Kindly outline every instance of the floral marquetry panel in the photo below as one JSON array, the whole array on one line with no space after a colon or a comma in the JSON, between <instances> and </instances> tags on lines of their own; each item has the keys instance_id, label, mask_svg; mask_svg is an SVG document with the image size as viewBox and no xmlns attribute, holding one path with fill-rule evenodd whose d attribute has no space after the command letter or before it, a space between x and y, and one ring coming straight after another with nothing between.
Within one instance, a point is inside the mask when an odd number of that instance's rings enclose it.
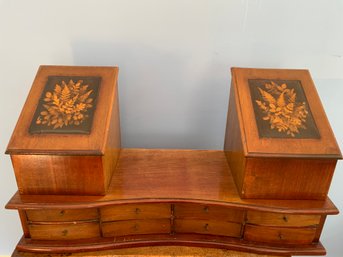
<instances>
[{"instance_id":1,"label":"floral marquetry panel","mask_svg":"<svg viewBox=\"0 0 343 257\"><path fill-rule=\"evenodd\" d=\"M30 134L51 133L66 133L89 134L91 130L94 111L96 107L96 102L101 81L101 77L49 76L39 101L32 121L29 130Z\"/></svg>"},{"instance_id":2,"label":"floral marquetry panel","mask_svg":"<svg viewBox=\"0 0 343 257\"><path fill-rule=\"evenodd\" d=\"M263 138L320 138L319 133L310 109L300 81L296 80L274 80L254 79L248 81L255 115L258 129L259 136Z\"/></svg>"}]
</instances>

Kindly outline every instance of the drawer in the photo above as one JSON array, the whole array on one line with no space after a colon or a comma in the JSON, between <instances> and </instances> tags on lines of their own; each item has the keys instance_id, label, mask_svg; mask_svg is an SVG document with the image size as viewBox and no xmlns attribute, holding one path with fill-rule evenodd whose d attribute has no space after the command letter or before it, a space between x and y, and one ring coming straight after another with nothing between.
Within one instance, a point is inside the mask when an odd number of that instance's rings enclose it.
<instances>
[{"instance_id":1,"label":"drawer","mask_svg":"<svg viewBox=\"0 0 343 257\"><path fill-rule=\"evenodd\" d=\"M246 225L244 233L244 239L250 241L263 242L267 243L290 244L311 244L315 237L316 232L316 228L312 227L302 228L293 228L269 227L250 225Z\"/></svg>"},{"instance_id":2,"label":"drawer","mask_svg":"<svg viewBox=\"0 0 343 257\"><path fill-rule=\"evenodd\" d=\"M95 222L84 222L80 223L72 223L50 224L29 224L29 231L32 239L45 240L71 240L80 239L95 238L100 237L99 223Z\"/></svg>"},{"instance_id":3,"label":"drawer","mask_svg":"<svg viewBox=\"0 0 343 257\"><path fill-rule=\"evenodd\" d=\"M318 225L320 222L321 215L307 215L289 214L285 214L265 212L253 211L247 211L247 223L268 226L278 226L303 227L307 226Z\"/></svg>"},{"instance_id":4,"label":"drawer","mask_svg":"<svg viewBox=\"0 0 343 257\"><path fill-rule=\"evenodd\" d=\"M110 221L138 219L154 219L171 218L171 204L127 204L129 205L124 205L108 206L100 208L101 215L101 219L103 222Z\"/></svg>"},{"instance_id":5,"label":"drawer","mask_svg":"<svg viewBox=\"0 0 343 257\"><path fill-rule=\"evenodd\" d=\"M97 209L50 209L44 210L40 209L42 210L27 210L26 212L27 218L28 220L33 222L38 221L45 221L52 222L57 221L55 222L62 221L75 221L94 220L98 219L98 213Z\"/></svg>"},{"instance_id":6,"label":"drawer","mask_svg":"<svg viewBox=\"0 0 343 257\"><path fill-rule=\"evenodd\" d=\"M239 223L223 222L212 220L204 220L182 219L175 219L175 223L174 228L176 233L190 233L207 234L223 236L236 237L241 237L241 230L242 224Z\"/></svg>"},{"instance_id":7,"label":"drawer","mask_svg":"<svg viewBox=\"0 0 343 257\"><path fill-rule=\"evenodd\" d=\"M243 222L244 216L244 211L235 209L231 209L227 207L223 207L210 205L192 204L187 204L181 203L183 204L175 204L174 210L174 214L176 218L193 219L212 219L224 221L238 222L239 223Z\"/></svg>"},{"instance_id":8,"label":"drawer","mask_svg":"<svg viewBox=\"0 0 343 257\"><path fill-rule=\"evenodd\" d=\"M170 219L154 219L150 220L146 219L144 220L129 220L125 221L107 222L102 223L102 233L104 237L111 237L127 235L148 234L169 234L171 231Z\"/></svg>"}]
</instances>

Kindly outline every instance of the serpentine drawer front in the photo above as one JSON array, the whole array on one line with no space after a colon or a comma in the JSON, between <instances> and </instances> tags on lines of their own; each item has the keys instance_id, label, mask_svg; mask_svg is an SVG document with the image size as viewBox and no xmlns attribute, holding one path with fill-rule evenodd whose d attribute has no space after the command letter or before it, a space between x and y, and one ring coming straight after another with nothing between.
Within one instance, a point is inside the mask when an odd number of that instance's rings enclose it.
<instances>
[{"instance_id":1,"label":"serpentine drawer front","mask_svg":"<svg viewBox=\"0 0 343 257\"><path fill-rule=\"evenodd\" d=\"M286 226L297 227L314 226L319 224L322 215L308 215L292 214L288 214L265 212L251 211L247 211L247 220L246 222L250 224L254 224L266 226Z\"/></svg>"},{"instance_id":2,"label":"serpentine drawer front","mask_svg":"<svg viewBox=\"0 0 343 257\"><path fill-rule=\"evenodd\" d=\"M170 219L146 219L144 220L134 220L122 221L110 222L102 223L102 232L104 237L113 237L127 235L153 234L171 234L171 225Z\"/></svg>"},{"instance_id":3,"label":"serpentine drawer front","mask_svg":"<svg viewBox=\"0 0 343 257\"><path fill-rule=\"evenodd\" d=\"M100 209L102 225L102 233L104 237L111 237L127 235L152 234L167 234L171 233L171 204L162 204L154 203L152 204L132 204L111 206L103 207Z\"/></svg>"},{"instance_id":4,"label":"serpentine drawer front","mask_svg":"<svg viewBox=\"0 0 343 257\"><path fill-rule=\"evenodd\" d=\"M210 219L233 222L242 223L244 219L244 211L220 206L209 205L195 204L175 204L174 210L174 214L176 218L193 219Z\"/></svg>"},{"instance_id":5,"label":"serpentine drawer front","mask_svg":"<svg viewBox=\"0 0 343 257\"><path fill-rule=\"evenodd\" d=\"M102 207L100 210L102 222L122 220L139 219L143 219L166 218L170 218L171 214L171 204L158 204L154 203L152 204L135 204L119 205Z\"/></svg>"},{"instance_id":6,"label":"serpentine drawer front","mask_svg":"<svg viewBox=\"0 0 343 257\"><path fill-rule=\"evenodd\" d=\"M258 242L272 243L283 244L311 244L315 237L316 232L316 228L312 227L296 228L269 227L258 226L252 225L246 225L245 229L244 238L246 240Z\"/></svg>"},{"instance_id":7,"label":"serpentine drawer front","mask_svg":"<svg viewBox=\"0 0 343 257\"><path fill-rule=\"evenodd\" d=\"M139 203L133 204L110 205L98 208L76 209L57 209L27 210L26 214L29 234L32 239L47 240L67 240L106 237L117 237L129 235L172 234L195 234L212 235L239 238L250 241L270 243L299 244L310 244L314 241L320 227L321 215L292 214L246 210L208 204L182 203Z\"/></svg>"},{"instance_id":8,"label":"serpentine drawer front","mask_svg":"<svg viewBox=\"0 0 343 257\"><path fill-rule=\"evenodd\" d=\"M273 243L294 244L309 244L313 242L321 219L321 215L309 215L276 213L255 211L248 211L244 235L244 239L259 242Z\"/></svg>"},{"instance_id":9,"label":"serpentine drawer front","mask_svg":"<svg viewBox=\"0 0 343 257\"><path fill-rule=\"evenodd\" d=\"M175 219L175 233L197 233L202 234L215 235L233 237L240 237L241 235L242 224L238 223L225 222L214 220L203 220L183 219Z\"/></svg>"},{"instance_id":10,"label":"serpentine drawer front","mask_svg":"<svg viewBox=\"0 0 343 257\"><path fill-rule=\"evenodd\" d=\"M55 209L32 210L27 210L26 213L28 221L34 222L37 221L47 221L51 222L58 221L77 221L90 220L94 220L98 219L98 210L94 208L90 209L59 209L55 210Z\"/></svg>"},{"instance_id":11,"label":"serpentine drawer front","mask_svg":"<svg viewBox=\"0 0 343 257\"><path fill-rule=\"evenodd\" d=\"M212 205L192 204L187 204L181 203L179 204L175 204L174 210L175 222L174 228L176 233L193 233L215 235L234 237L241 237L242 225L244 218L244 211L225 207Z\"/></svg>"},{"instance_id":12,"label":"serpentine drawer front","mask_svg":"<svg viewBox=\"0 0 343 257\"><path fill-rule=\"evenodd\" d=\"M50 224L30 224L29 227L30 234L32 239L47 240L67 240L82 239L95 238L100 237L100 231L98 222L68 222L70 223Z\"/></svg>"}]
</instances>

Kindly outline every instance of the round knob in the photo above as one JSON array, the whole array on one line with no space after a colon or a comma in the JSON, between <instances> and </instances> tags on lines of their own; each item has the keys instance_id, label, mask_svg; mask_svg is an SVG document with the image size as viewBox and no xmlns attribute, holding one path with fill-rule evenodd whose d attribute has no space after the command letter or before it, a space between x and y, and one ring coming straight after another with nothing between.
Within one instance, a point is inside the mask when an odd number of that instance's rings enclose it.
<instances>
[{"instance_id":1,"label":"round knob","mask_svg":"<svg viewBox=\"0 0 343 257\"><path fill-rule=\"evenodd\" d=\"M205 224L204 226L204 230L207 231L209 230L209 224Z\"/></svg>"},{"instance_id":2,"label":"round knob","mask_svg":"<svg viewBox=\"0 0 343 257\"><path fill-rule=\"evenodd\" d=\"M279 239L282 240L283 240L283 236L281 232L278 234Z\"/></svg>"},{"instance_id":3,"label":"round knob","mask_svg":"<svg viewBox=\"0 0 343 257\"><path fill-rule=\"evenodd\" d=\"M68 230L66 229L62 231L62 236L67 236L68 232Z\"/></svg>"},{"instance_id":4,"label":"round knob","mask_svg":"<svg viewBox=\"0 0 343 257\"><path fill-rule=\"evenodd\" d=\"M139 229L139 225L136 223L133 228L134 231L137 231Z\"/></svg>"}]
</instances>

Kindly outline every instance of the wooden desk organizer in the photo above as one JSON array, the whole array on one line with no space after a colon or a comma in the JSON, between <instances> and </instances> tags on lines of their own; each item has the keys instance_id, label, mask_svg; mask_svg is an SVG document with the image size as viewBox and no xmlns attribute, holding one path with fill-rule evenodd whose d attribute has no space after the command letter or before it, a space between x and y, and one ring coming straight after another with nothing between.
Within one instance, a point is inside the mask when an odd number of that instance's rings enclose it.
<instances>
[{"instance_id":1,"label":"wooden desk organizer","mask_svg":"<svg viewBox=\"0 0 343 257\"><path fill-rule=\"evenodd\" d=\"M67 195L62 195L60 191L54 189L50 191L57 194L23 194L31 191L20 191L15 194L5 208L18 210L23 228L24 235L17 246L17 250L36 253L56 253L94 251L117 248L154 245L180 245L222 248L265 254L288 255L322 255L326 253L319 240L327 215L338 214L338 210L326 195L329 183L325 180L324 191L313 193L312 185L309 195L305 189L296 196L293 188L289 188L291 193L287 193L287 187L280 186L281 194L274 190L268 179L263 194L258 193L259 199L245 199L240 197L243 188L248 192L256 192L256 182L259 188L263 185L263 170L257 168L258 180L249 184L244 176L253 176L241 164L252 158L246 150L249 145L241 132L257 128L255 120L250 121L251 129L244 124L242 108L250 108L247 113L254 116L252 105L256 100L246 99L247 91L241 96L237 85L242 82L234 69L233 83L228 118L225 151L203 150L190 150L122 149L119 158L116 154L110 158L114 163L118 160L108 191L105 195ZM327 142L322 149L330 150L329 162L334 162L341 156L328 124L316 125L321 138L316 140L318 148L323 142ZM15 149L23 149L16 137L19 133L27 135L28 125L24 128L17 126L9 146L17 145ZM307 166L296 162L302 158L293 160L292 149L287 149L290 163L301 174L305 174L307 170L300 170ZM24 110L19 120L32 121L34 107L30 112ZM106 102L114 106L111 117L116 117L114 124L118 124L118 103ZM103 128L115 129L115 142L119 142L118 135L119 127L110 125L108 119ZM49 170L50 174L55 171L74 172L75 167L64 166L63 168ZM330 164L321 171L327 173L330 181L334 165ZM286 142L305 142L304 139L285 138ZM263 199L273 195L279 198L290 197L299 199ZM278 176L276 168L264 170L269 173L274 172L273 179ZM38 139L43 135L34 135L36 144L44 144ZM324 113L320 110L313 115L315 120ZM307 98L310 103L318 97L312 95ZM270 160L282 163L281 156ZM274 137L268 141L273 149L278 147L273 146ZM302 197L309 198L315 195L321 199L301 199ZM264 73L265 78L282 80L280 76L268 78ZM32 100L28 99L28 103L37 102L37 96ZM87 72L93 75L93 68L87 68ZM242 148L236 151L233 147L238 144ZM17 179L21 174L22 170L16 170ZM85 139L98 131L94 129ZM300 176L299 184L306 185ZM64 134L66 139L76 136ZM249 75L255 74L255 70L249 70ZM19 153L12 149L10 153L14 155ZM114 70L106 69L112 76ZM68 192L68 187L64 187L62 192ZM310 104L312 112L317 108ZM75 170L79 174L83 174L83 170ZM81 179L72 182L82 184ZM286 89L281 82L280 89ZM255 136L254 141L262 140ZM264 159L270 155L262 154ZM22 155L29 159L31 155ZM30 165L34 166L35 158ZM288 77L284 79L296 79Z\"/></svg>"},{"instance_id":2,"label":"wooden desk organizer","mask_svg":"<svg viewBox=\"0 0 343 257\"><path fill-rule=\"evenodd\" d=\"M39 69L28 97L11 138L6 153L10 153L20 194L63 194L86 195L105 195L118 159L120 147L119 107L118 102L117 85L118 67L79 67L57 66L41 66Z\"/></svg>"},{"instance_id":3,"label":"wooden desk organizer","mask_svg":"<svg viewBox=\"0 0 343 257\"><path fill-rule=\"evenodd\" d=\"M336 163L342 156L308 70L253 69L239 68L233 68L231 89L224 149L241 198L281 199L317 199L324 200L327 196Z\"/></svg>"}]
</instances>

